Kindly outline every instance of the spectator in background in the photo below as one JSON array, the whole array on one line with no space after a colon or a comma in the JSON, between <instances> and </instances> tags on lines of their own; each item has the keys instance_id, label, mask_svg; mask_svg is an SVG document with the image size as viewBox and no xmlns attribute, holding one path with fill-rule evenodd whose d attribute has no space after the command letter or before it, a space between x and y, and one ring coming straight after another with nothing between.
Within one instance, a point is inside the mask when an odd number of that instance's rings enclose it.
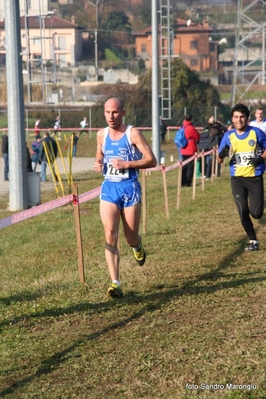
<instances>
[{"instance_id":1,"label":"spectator in background","mask_svg":"<svg viewBox=\"0 0 266 399\"><path fill-rule=\"evenodd\" d=\"M72 133L73 146L72 153L72 157L76 157L77 147L78 142L79 138L75 132Z\"/></svg>"},{"instance_id":2,"label":"spectator in background","mask_svg":"<svg viewBox=\"0 0 266 399\"><path fill-rule=\"evenodd\" d=\"M209 132L211 148L215 147L219 147L220 144L223 136L226 130L226 127L222 125L219 121L215 121L215 120L214 116L212 116L208 119L208 123L207 127ZM221 164L219 162L217 171L217 175L219 178L220 174Z\"/></svg>"},{"instance_id":3,"label":"spectator in background","mask_svg":"<svg viewBox=\"0 0 266 399\"><path fill-rule=\"evenodd\" d=\"M219 121L215 121L214 116L210 116L212 117L209 117L207 126L210 136L212 136L213 140L213 146L219 145L217 146L219 146L224 133L226 131L226 127Z\"/></svg>"},{"instance_id":4,"label":"spectator in background","mask_svg":"<svg viewBox=\"0 0 266 399\"><path fill-rule=\"evenodd\" d=\"M46 181L46 175L47 163L49 162L52 168L52 172L55 178L55 180L58 180L57 176L54 169L54 162L57 156L57 154L58 150L56 141L51 137L50 136L48 131L44 132L44 137L41 143L40 149L41 171L41 181L44 182Z\"/></svg>"},{"instance_id":5,"label":"spectator in background","mask_svg":"<svg viewBox=\"0 0 266 399\"><path fill-rule=\"evenodd\" d=\"M234 128L234 124L233 123L229 123L228 125L227 123L226 131L232 130Z\"/></svg>"},{"instance_id":6,"label":"spectator in background","mask_svg":"<svg viewBox=\"0 0 266 399\"><path fill-rule=\"evenodd\" d=\"M8 181L9 179L9 159L8 142L8 132L5 133L7 134L3 134L2 139L2 155L4 159L4 181Z\"/></svg>"},{"instance_id":7,"label":"spectator in background","mask_svg":"<svg viewBox=\"0 0 266 399\"><path fill-rule=\"evenodd\" d=\"M33 171L32 166L31 158L29 149L27 145L27 141L26 143L26 164L27 172L31 172Z\"/></svg>"},{"instance_id":8,"label":"spectator in background","mask_svg":"<svg viewBox=\"0 0 266 399\"><path fill-rule=\"evenodd\" d=\"M54 131L53 136L55 136L58 131L58 140L61 140L61 122L59 114L56 118L56 119L54 123Z\"/></svg>"},{"instance_id":9,"label":"spectator in background","mask_svg":"<svg viewBox=\"0 0 266 399\"><path fill-rule=\"evenodd\" d=\"M41 119L38 119L35 123L34 134L35 136L40 135L41 121Z\"/></svg>"},{"instance_id":10,"label":"spectator in background","mask_svg":"<svg viewBox=\"0 0 266 399\"><path fill-rule=\"evenodd\" d=\"M160 115L160 130L161 140L161 144L166 144L165 135L166 137L167 130L167 126L165 122Z\"/></svg>"},{"instance_id":11,"label":"spectator in background","mask_svg":"<svg viewBox=\"0 0 266 399\"><path fill-rule=\"evenodd\" d=\"M88 130L85 128L88 126L87 119L85 116L84 118L80 123L81 129L84 129L82 130L81 130L80 135L84 132L86 132L86 138L88 138Z\"/></svg>"},{"instance_id":12,"label":"spectator in background","mask_svg":"<svg viewBox=\"0 0 266 399\"><path fill-rule=\"evenodd\" d=\"M187 160L197 152L197 144L200 139L200 134L195 128L192 122L192 114L187 113L183 122L183 125L185 129L185 136L188 142L187 146L185 148L181 148L180 150L182 157L183 162ZM191 186L193 178L194 168L194 159L187 164L182 168L182 186L187 186L187 187Z\"/></svg>"},{"instance_id":13,"label":"spectator in background","mask_svg":"<svg viewBox=\"0 0 266 399\"><path fill-rule=\"evenodd\" d=\"M208 129L206 128L200 135L200 139L198 144L198 148L200 152L203 151L208 151L212 149L212 145L210 135ZM211 176L212 156L212 154L206 154L208 155L204 155L204 169L206 178L209 179ZM197 160L200 164L201 167L201 159Z\"/></svg>"},{"instance_id":14,"label":"spectator in background","mask_svg":"<svg viewBox=\"0 0 266 399\"><path fill-rule=\"evenodd\" d=\"M31 157L32 167L33 171L37 171L37 166L40 162L40 152L41 140L41 136L39 135L37 135L35 140L32 144L31 149Z\"/></svg>"},{"instance_id":15,"label":"spectator in background","mask_svg":"<svg viewBox=\"0 0 266 399\"><path fill-rule=\"evenodd\" d=\"M248 124L251 126L257 127L261 129L265 134L266 132L266 118L264 118L264 113L263 108L257 108L255 112L255 120L252 121Z\"/></svg>"}]
</instances>

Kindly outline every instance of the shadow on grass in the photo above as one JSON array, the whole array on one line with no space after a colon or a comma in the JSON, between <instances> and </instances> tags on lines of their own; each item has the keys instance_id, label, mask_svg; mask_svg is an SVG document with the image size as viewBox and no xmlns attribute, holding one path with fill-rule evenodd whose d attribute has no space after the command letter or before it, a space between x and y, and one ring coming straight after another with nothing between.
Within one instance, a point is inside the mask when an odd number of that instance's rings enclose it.
<instances>
[{"instance_id":1,"label":"shadow on grass","mask_svg":"<svg viewBox=\"0 0 266 399\"><path fill-rule=\"evenodd\" d=\"M209 294L225 289L234 288L248 284L266 280L266 273L260 276L255 277L258 271L242 274L240 279L238 273L223 274L224 272L234 261L238 257L243 253L243 248L246 242L246 238L242 238L236 250L226 257L220 263L217 268L207 273L202 274L191 280L187 281L180 286L172 286L158 285L154 287L155 292L139 295L129 292L127 296L121 300L114 300L99 304L81 303L75 306L44 311L33 315L21 317L21 319L58 316L70 314L90 309L98 312L106 312L109 308L120 307L143 303L143 307L139 311L135 312L121 321L112 323L109 326L88 335L76 341L71 345L63 350L56 353L52 356L41 362L40 366L35 373L15 382L4 390L0 391L0 397L4 397L7 394L13 393L17 389L31 382L35 379L60 367L64 362L68 360L68 355L80 346L101 336L115 330L126 326L133 321L141 318L145 313L157 311L178 296L188 295ZM35 299L39 295L26 295L27 300ZM25 293L12 298L22 299L25 298ZM213 285L199 285L200 282L208 283L213 282ZM230 278L230 281L215 281L222 278L226 279ZM9 324L8 321L3 324Z\"/></svg>"}]
</instances>

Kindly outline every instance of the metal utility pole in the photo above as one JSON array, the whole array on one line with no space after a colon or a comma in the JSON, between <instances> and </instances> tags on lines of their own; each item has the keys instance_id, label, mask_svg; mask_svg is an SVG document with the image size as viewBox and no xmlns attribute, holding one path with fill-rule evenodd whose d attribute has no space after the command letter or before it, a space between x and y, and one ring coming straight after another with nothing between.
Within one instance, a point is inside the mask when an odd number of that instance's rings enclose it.
<instances>
[{"instance_id":1,"label":"metal utility pole","mask_svg":"<svg viewBox=\"0 0 266 399\"><path fill-rule=\"evenodd\" d=\"M96 80L97 82L99 78L98 77L99 73L98 72L98 31L96 27L95 32L95 41L94 39L95 47L95 72Z\"/></svg>"},{"instance_id":2,"label":"metal utility pole","mask_svg":"<svg viewBox=\"0 0 266 399\"><path fill-rule=\"evenodd\" d=\"M95 68L96 80L97 82L99 78L98 75L99 75L98 68L98 39L99 21L99 6L100 0L96 0L96 20L95 37Z\"/></svg>"},{"instance_id":3,"label":"metal utility pole","mask_svg":"<svg viewBox=\"0 0 266 399\"><path fill-rule=\"evenodd\" d=\"M159 68L158 45L158 0L153 0L152 3L152 148L158 163L160 163L160 141L159 118L159 84L158 86L159 78Z\"/></svg>"},{"instance_id":4,"label":"metal utility pole","mask_svg":"<svg viewBox=\"0 0 266 399\"><path fill-rule=\"evenodd\" d=\"M95 73L96 81L98 81L99 77L98 58L98 33L100 28L104 5L106 0L96 0L94 4L92 1L88 0L87 2L94 7L95 7L96 14L95 17L96 17L94 33L95 38L94 39L95 62ZM101 10L99 13L99 8L101 4Z\"/></svg>"},{"instance_id":5,"label":"metal utility pole","mask_svg":"<svg viewBox=\"0 0 266 399\"><path fill-rule=\"evenodd\" d=\"M233 105L242 100L253 84L258 84L265 85L266 81L265 76L265 65L266 61L265 50L265 34L266 22L257 22L250 17L256 6L262 7L266 7L266 0L252 0L248 6L244 7L243 0L239 0L238 5L238 15L236 31L236 41L234 59L233 77L231 97L231 104ZM248 47L248 42L260 43L261 46L256 48L252 46ZM249 54L250 59L245 61L245 55ZM242 60L242 65L239 64Z\"/></svg>"},{"instance_id":6,"label":"metal utility pole","mask_svg":"<svg viewBox=\"0 0 266 399\"><path fill-rule=\"evenodd\" d=\"M7 95L8 119L9 155L9 180L10 178L9 196L10 210L15 211L27 209L28 205L27 184L26 157L25 134L24 105L22 71L22 60L20 30L20 23L19 2L12 0L5 0L5 11L6 55L6 73L8 90Z\"/></svg>"},{"instance_id":7,"label":"metal utility pole","mask_svg":"<svg viewBox=\"0 0 266 399\"><path fill-rule=\"evenodd\" d=\"M32 87L31 83L32 79L31 62L29 60L31 59L30 42L29 36L28 17L28 0L24 0L24 5L25 13L24 17L25 25L26 43L27 59L27 68L28 88L28 103L31 104L32 100Z\"/></svg>"},{"instance_id":8,"label":"metal utility pole","mask_svg":"<svg viewBox=\"0 0 266 399\"><path fill-rule=\"evenodd\" d=\"M171 42L172 30L170 26L170 0L160 0L160 28L161 32L160 39L161 44L160 48L161 52L160 59L161 81L161 87L160 91L161 95L161 113L162 119L171 120Z\"/></svg>"}]
</instances>

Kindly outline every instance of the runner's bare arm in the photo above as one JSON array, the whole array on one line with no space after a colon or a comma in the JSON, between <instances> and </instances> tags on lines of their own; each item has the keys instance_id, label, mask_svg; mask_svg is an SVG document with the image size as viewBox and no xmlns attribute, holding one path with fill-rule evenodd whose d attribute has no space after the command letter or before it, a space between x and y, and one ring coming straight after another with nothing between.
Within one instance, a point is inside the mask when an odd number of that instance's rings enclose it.
<instances>
[{"instance_id":1,"label":"runner's bare arm","mask_svg":"<svg viewBox=\"0 0 266 399\"><path fill-rule=\"evenodd\" d=\"M94 168L95 172L102 172L102 169L103 163L102 163L104 155L102 151L102 147L104 134L104 129L102 129L97 132L97 146L95 160Z\"/></svg>"},{"instance_id":2,"label":"runner's bare arm","mask_svg":"<svg viewBox=\"0 0 266 399\"><path fill-rule=\"evenodd\" d=\"M116 169L131 168L143 169L148 168L155 167L157 163L155 156L153 153L151 148L147 142L143 134L136 128L131 128L131 142L143 155L142 159L136 160L126 161L120 160L122 159L117 159L113 161L113 165Z\"/></svg>"}]
</instances>

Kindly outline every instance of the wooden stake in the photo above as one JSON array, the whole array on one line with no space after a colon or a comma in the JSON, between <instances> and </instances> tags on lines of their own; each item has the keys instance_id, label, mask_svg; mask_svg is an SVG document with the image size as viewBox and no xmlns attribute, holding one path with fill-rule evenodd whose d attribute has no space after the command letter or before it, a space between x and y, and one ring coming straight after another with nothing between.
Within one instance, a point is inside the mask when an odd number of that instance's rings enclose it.
<instances>
[{"instance_id":1,"label":"wooden stake","mask_svg":"<svg viewBox=\"0 0 266 399\"><path fill-rule=\"evenodd\" d=\"M180 165L178 175L177 192L177 210L179 210L181 202L181 193L182 177L182 161L180 161Z\"/></svg>"},{"instance_id":2,"label":"wooden stake","mask_svg":"<svg viewBox=\"0 0 266 399\"><path fill-rule=\"evenodd\" d=\"M197 153L195 153L194 164L193 182L193 192L192 197L194 201L196 194L196 176L197 160Z\"/></svg>"},{"instance_id":3,"label":"wooden stake","mask_svg":"<svg viewBox=\"0 0 266 399\"><path fill-rule=\"evenodd\" d=\"M169 218L169 214L168 197L167 187L166 176L165 167L166 166L162 165L162 172L163 180L164 192L165 204L166 216L168 220Z\"/></svg>"},{"instance_id":4,"label":"wooden stake","mask_svg":"<svg viewBox=\"0 0 266 399\"><path fill-rule=\"evenodd\" d=\"M216 146L215 149L216 150L214 155L215 157L215 163L216 161L215 166L215 175L217 179L218 176L218 170L219 162L218 164L217 154L218 146Z\"/></svg>"},{"instance_id":5,"label":"wooden stake","mask_svg":"<svg viewBox=\"0 0 266 399\"><path fill-rule=\"evenodd\" d=\"M78 195L78 183L74 183L73 186L73 190L74 202L73 200L74 208L74 215L76 230L77 245L78 257L78 269L80 281L81 283L85 283L85 279L84 266L83 257L82 238L81 234L80 217L80 213Z\"/></svg>"},{"instance_id":6,"label":"wooden stake","mask_svg":"<svg viewBox=\"0 0 266 399\"><path fill-rule=\"evenodd\" d=\"M213 183L214 178L214 174L215 160L215 147L213 147L212 157L212 161L211 174L211 182Z\"/></svg>"},{"instance_id":7,"label":"wooden stake","mask_svg":"<svg viewBox=\"0 0 266 399\"><path fill-rule=\"evenodd\" d=\"M146 234L147 230L147 203L146 186L146 170L143 169L142 172L142 207L143 217L143 234Z\"/></svg>"},{"instance_id":8,"label":"wooden stake","mask_svg":"<svg viewBox=\"0 0 266 399\"><path fill-rule=\"evenodd\" d=\"M202 172L202 191L204 191L205 175L205 163L204 150L202 150L201 166Z\"/></svg>"}]
</instances>

